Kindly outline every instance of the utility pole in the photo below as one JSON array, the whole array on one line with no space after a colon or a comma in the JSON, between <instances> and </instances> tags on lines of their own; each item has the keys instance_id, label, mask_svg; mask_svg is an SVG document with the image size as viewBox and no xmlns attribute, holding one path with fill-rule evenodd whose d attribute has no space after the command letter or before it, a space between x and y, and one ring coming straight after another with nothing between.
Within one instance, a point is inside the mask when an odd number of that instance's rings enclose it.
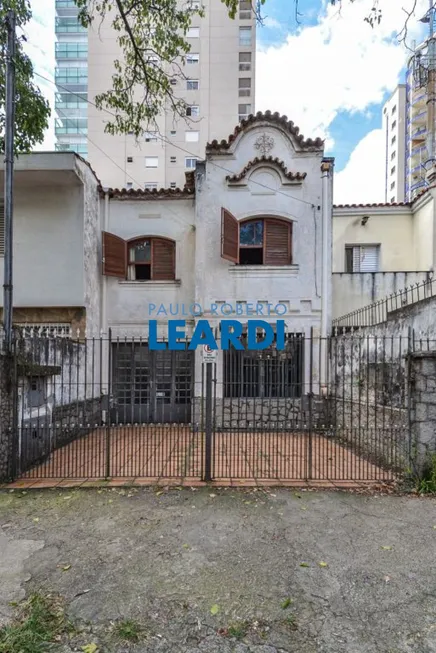
<instances>
[{"instance_id":1,"label":"utility pole","mask_svg":"<svg viewBox=\"0 0 436 653\"><path fill-rule=\"evenodd\" d=\"M4 283L3 320L5 335L5 346L7 354L11 352L12 340L13 285L12 280L13 242L13 186L14 164L14 140L15 118L15 70L16 20L15 12L10 10L6 16L7 38L6 63L6 93L5 118L5 201L4 240L5 244L4 261Z\"/></svg>"}]
</instances>

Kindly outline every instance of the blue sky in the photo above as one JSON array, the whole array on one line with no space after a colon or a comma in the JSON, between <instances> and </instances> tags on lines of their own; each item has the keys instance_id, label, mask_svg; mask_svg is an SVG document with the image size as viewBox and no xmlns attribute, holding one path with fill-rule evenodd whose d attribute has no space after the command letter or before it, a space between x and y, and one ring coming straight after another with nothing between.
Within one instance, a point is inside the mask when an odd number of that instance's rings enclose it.
<instances>
[{"instance_id":1,"label":"blue sky","mask_svg":"<svg viewBox=\"0 0 436 653\"><path fill-rule=\"evenodd\" d=\"M264 26L258 29L256 96L257 109L272 109L284 113L300 127L306 137L320 136L326 139L326 153L336 159L335 202L384 201L384 140L381 128L382 107L399 82L403 82L405 66L409 52L398 41L397 35L404 23L404 9L412 9L414 0L378 0L383 13L380 25L372 29L364 20L374 4L373 0L343 0L341 14L325 0L299 0L299 25L295 18L295 6L293 0L268 0L262 9L266 17ZM426 11L429 0L418 0L414 17L409 24L408 46L412 46L413 39L421 41L425 27L417 21Z\"/></svg>"},{"instance_id":2,"label":"blue sky","mask_svg":"<svg viewBox=\"0 0 436 653\"><path fill-rule=\"evenodd\" d=\"M326 139L326 154L336 157L335 202L384 201L384 141L381 126L381 111L383 104L402 78L408 53L395 36L404 24L404 8L412 7L413 0L378 0L383 12L382 23L372 30L364 20L373 5L374 0L344 0L341 13L326 0L299 0L300 24L296 22L294 0L267 0L262 9L265 25L257 29L256 110L270 110L285 114L298 125L306 137L320 136ZM36 72L52 79L54 68L54 0L30 0L35 18L27 28L29 53L34 61ZM421 40L424 29L422 24L413 19L409 25L409 47L413 38ZM54 100L54 84L37 78L50 101ZM421 17L427 8L428 0L417 0L416 18ZM51 127L43 146L46 150L53 148L53 117Z\"/></svg>"}]
</instances>

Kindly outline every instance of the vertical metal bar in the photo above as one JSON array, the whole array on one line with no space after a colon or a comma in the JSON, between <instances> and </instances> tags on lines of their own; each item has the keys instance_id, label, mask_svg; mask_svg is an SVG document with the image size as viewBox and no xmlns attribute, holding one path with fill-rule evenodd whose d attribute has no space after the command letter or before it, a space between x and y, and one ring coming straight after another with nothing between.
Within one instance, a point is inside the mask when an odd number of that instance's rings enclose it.
<instances>
[{"instance_id":1,"label":"vertical metal bar","mask_svg":"<svg viewBox=\"0 0 436 653\"><path fill-rule=\"evenodd\" d=\"M204 482L212 482L212 367L213 363L207 362L206 365L206 398L205 407L206 411L205 420L205 467Z\"/></svg>"},{"instance_id":2,"label":"vertical metal bar","mask_svg":"<svg viewBox=\"0 0 436 653\"><path fill-rule=\"evenodd\" d=\"M308 439L307 446L308 444L307 455L307 462L306 479L312 479L312 407L313 385L313 327L311 327L310 332L310 345L309 368L309 401L308 432Z\"/></svg>"},{"instance_id":3,"label":"vertical metal bar","mask_svg":"<svg viewBox=\"0 0 436 653\"><path fill-rule=\"evenodd\" d=\"M106 466L105 477L108 478L110 477L110 471L111 439L110 416L111 390L112 367L111 369L112 359L111 361L112 355L111 336L112 334L111 329L109 329L108 338L108 373L107 386L108 390L107 393L107 406L106 429Z\"/></svg>"},{"instance_id":4,"label":"vertical metal bar","mask_svg":"<svg viewBox=\"0 0 436 653\"><path fill-rule=\"evenodd\" d=\"M15 54L16 38L15 34L16 24L16 17L14 12L10 10L6 14L7 37L6 62L6 91L5 114L5 175L4 190L5 194L4 251L4 281L3 320L5 332L5 348L8 353L12 353L13 287L13 188L14 164L14 137L15 115Z\"/></svg>"}]
</instances>

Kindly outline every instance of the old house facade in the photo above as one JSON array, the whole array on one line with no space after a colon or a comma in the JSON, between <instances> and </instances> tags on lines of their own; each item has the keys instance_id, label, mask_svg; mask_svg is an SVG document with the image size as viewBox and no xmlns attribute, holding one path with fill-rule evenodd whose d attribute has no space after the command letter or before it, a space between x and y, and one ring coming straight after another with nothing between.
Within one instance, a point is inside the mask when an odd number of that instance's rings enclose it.
<instances>
[{"instance_id":1,"label":"old house facade","mask_svg":"<svg viewBox=\"0 0 436 653\"><path fill-rule=\"evenodd\" d=\"M185 319L188 341L197 320L207 319L218 338L221 319L238 319L244 332L250 319L262 319L275 325L277 319L285 319L287 347L293 351L285 360L271 358L267 373L252 352L219 352L216 367L217 399L230 404L233 397L244 400L266 397L286 400L294 390L301 394L305 379L302 337L311 333L326 337L331 320L331 263L332 161L324 159L322 140L305 140L295 126L284 117L267 113L246 120L226 141L210 143L204 160L188 178L183 190L142 191L106 190L103 199L103 288L102 303L103 329L110 329L113 349L112 380L118 419L122 421L188 421L192 420L191 399L201 396L201 351L150 351L147 341L148 319L158 320L158 337L165 341L169 319ZM318 381L323 372L320 366L316 371ZM137 342L122 342L135 337Z\"/></svg>"}]
</instances>

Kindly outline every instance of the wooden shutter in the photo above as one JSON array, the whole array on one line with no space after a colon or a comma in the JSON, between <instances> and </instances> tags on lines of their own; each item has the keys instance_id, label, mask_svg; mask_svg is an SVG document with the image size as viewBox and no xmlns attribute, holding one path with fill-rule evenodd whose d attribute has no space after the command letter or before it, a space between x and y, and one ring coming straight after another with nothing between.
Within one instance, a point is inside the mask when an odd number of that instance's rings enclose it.
<instances>
[{"instance_id":1,"label":"wooden shutter","mask_svg":"<svg viewBox=\"0 0 436 653\"><path fill-rule=\"evenodd\" d=\"M221 257L232 262L237 263L239 262L239 224L235 217L230 212L223 208L222 207L221 216Z\"/></svg>"},{"instance_id":2,"label":"wooden shutter","mask_svg":"<svg viewBox=\"0 0 436 653\"><path fill-rule=\"evenodd\" d=\"M175 279L175 243L169 240L157 238L152 238L152 280L171 280Z\"/></svg>"},{"instance_id":3,"label":"wooden shutter","mask_svg":"<svg viewBox=\"0 0 436 653\"><path fill-rule=\"evenodd\" d=\"M4 255L5 243L5 209L4 202L3 198L0 198L0 255Z\"/></svg>"},{"instance_id":4,"label":"wooden shutter","mask_svg":"<svg viewBox=\"0 0 436 653\"><path fill-rule=\"evenodd\" d=\"M292 224L287 222L268 218L264 222L264 241L265 245L264 256L264 265L289 265L292 261Z\"/></svg>"},{"instance_id":5,"label":"wooden shutter","mask_svg":"<svg viewBox=\"0 0 436 653\"><path fill-rule=\"evenodd\" d=\"M127 244L123 239L113 234L103 231L102 236L103 249L102 270L103 275L116 277L119 278L126 278L127 265Z\"/></svg>"}]
</instances>

